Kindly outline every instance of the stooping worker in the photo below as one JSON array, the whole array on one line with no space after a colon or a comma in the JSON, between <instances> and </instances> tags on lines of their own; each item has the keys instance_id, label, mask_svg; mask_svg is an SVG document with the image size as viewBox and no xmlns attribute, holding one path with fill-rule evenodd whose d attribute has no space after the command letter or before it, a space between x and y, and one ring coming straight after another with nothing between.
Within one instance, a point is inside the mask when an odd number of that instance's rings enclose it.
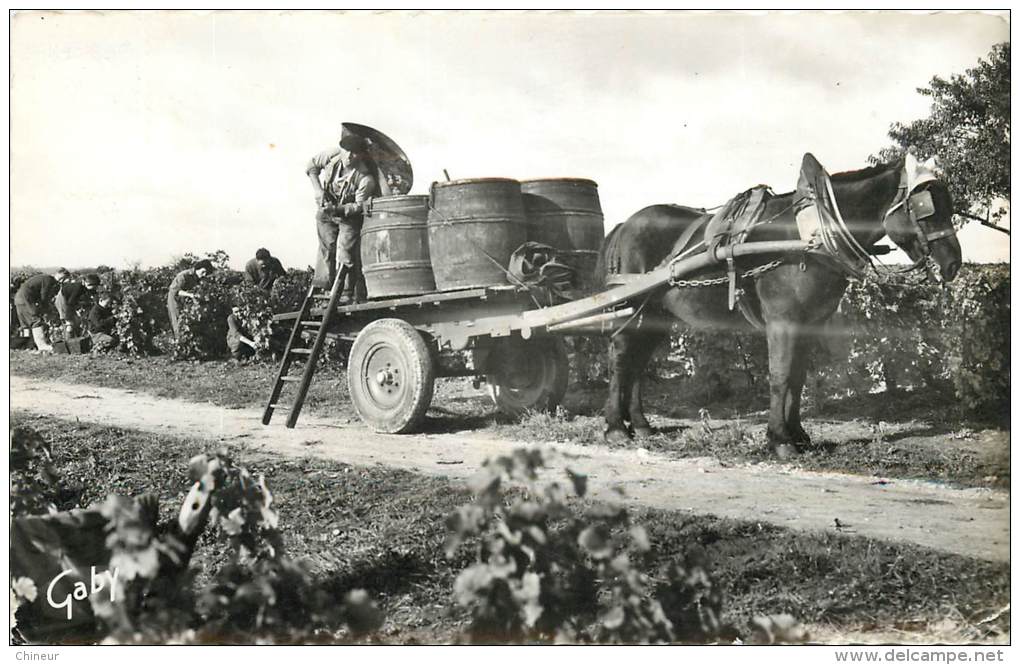
<instances>
[{"instance_id":1,"label":"stooping worker","mask_svg":"<svg viewBox=\"0 0 1020 665\"><path fill-rule=\"evenodd\" d=\"M214 267L208 259L199 260L190 268L180 271L171 282L167 296L167 306L171 324L175 338L179 338L180 334L179 321L179 305L178 297L183 296L197 301L198 297L192 290L199 284L200 280L214 272Z\"/></svg>"},{"instance_id":2,"label":"stooping worker","mask_svg":"<svg viewBox=\"0 0 1020 665\"><path fill-rule=\"evenodd\" d=\"M227 323L228 329L226 337L227 345L233 360L237 361L241 361L254 355L258 351L258 346L249 336L240 321L241 308L235 305L227 319Z\"/></svg>"},{"instance_id":3,"label":"stooping worker","mask_svg":"<svg viewBox=\"0 0 1020 665\"><path fill-rule=\"evenodd\" d=\"M56 307L65 329L65 337L76 337L80 332L81 321L78 312L78 308L87 304L86 300L91 298L90 294L99 287L100 281L98 274L90 273L77 280L69 280L62 284L61 289L55 300Z\"/></svg>"},{"instance_id":4,"label":"stooping worker","mask_svg":"<svg viewBox=\"0 0 1020 665\"><path fill-rule=\"evenodd\" d=\"M244 271L244 279L246 283L255 285L266 291L270 291L277 278L287 275L282 263L265 248L261 248L256 251L255 257L246 263Z\"/></svg>"},{"instance_id":5,"label":"stooping worker","mask_svg":"<svg viewBox=\"0 0 1020 665\"><path fill-rule=\"evenodd\" d=\"M47 338L43 316L47 310L52 310L53 301L60 292L60 285L69 279L70 275L66 269L60 268L53 275L41 274L34 275L21 284L15 296L15 306L18 319L21 326L32 331L32 335L38 352L52 352L53 348Z\"/></svg>"},{"instance_id":6,"label":"stooping worker","mask_svg":"<svg viewBox=\"0 0 1020 665\"><path fill-rule=\"evenodd\" d=\"M90 311L88 317L88 330L90 334L93 351L106 351L116 348L119 342L115 332L116 319L111 308L112 300L109 294L101 293Z\"/></svg>"},{"instance_id":7,"label":"stooping worker","mask_svg":"<svg viewBox=\"0 0 1020 665\"><path fill-rule=\"evenodd\" d=\"M343 290L342 302L353 303L359 299L358 289L361 279L359 237L365 208L370 199L379 195L380 190L376 175L377 170L368 153L365 139L343 128L338 147L321 153L312 158L306 168L306 173L312 183L318 208L316 215L319 245L313 285L327 289L332 286L340 265L347 265L348 271Z\"/></svg>"}]
</instances>

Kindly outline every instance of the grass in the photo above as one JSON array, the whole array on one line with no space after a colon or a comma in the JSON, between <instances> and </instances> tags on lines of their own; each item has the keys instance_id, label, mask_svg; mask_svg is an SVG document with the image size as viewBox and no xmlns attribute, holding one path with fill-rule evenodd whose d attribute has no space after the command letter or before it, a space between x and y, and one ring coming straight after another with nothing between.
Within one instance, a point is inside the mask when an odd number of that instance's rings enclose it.
<instances>
[{"instance_id":1,"label":"grass","mask_svg":"<svg viewBox=\"0 0 1020 665\"><path fill-rule=\"evenodd\" d=\"M653 542L651 566L657 567L684 552L700 549L724 595L726 618L740 628L754 615L789 612L802 621L840 627L912 630L952 618L967 628L968 639L998 639L1009 632L1009 613L981 626L977 623L1009 603L1010 567L913 546L886 543L839 533L801 533L761 523L644 509L633 513L647 527ZM388 617L377 639L393 643L445 643L454 640L467 618L451 597L454 578L469 562L469 548L463 548L457 559L449 562L442 554L445 515L471 498L463 487L442 479L378 467L359 467L311 458L295 459L233 446L235 460L257 473L264 473L273 492L286 545L291 555L307 559L325 588L339 595L355 586L368 589ZM216 444L15 412L11 422L31 426L52 444L56 467L70 487L63 508L90 505L112 492L124 494L156 493L165 517L175 516L188 488L186 472L188 458ZM192 561L207 575L223 562L224 550L217 540L205 534Z\"/></svg>"},{"instance_id":2,"label":"grass","mask_svg":"<svg viewBox=\"0 0 1020 665\"><path fill-rule=\"evenodd\" d=\"M995 430L976 431L963 425L955 429L934 426L925 420L878 424L859 418L844 420L819 419L807 422L806 426L815 438L790 465L798 469L823 472L841 472L889 478L921 479L961 487L986 487L1009 490L1011 477L1010 464L1009 433ZM752 413L742 418L725 419L712 417L681 421L653 417L651 422L659 428L654 436L615 446L653 451L675 458L713 457L727 464L753 464L774 463L775 459L765 437L766 416ZM602 444L603 420L598 416L577 416L561 412L556 414L529 413L516 423L495 423L494 427L501 436L528 442L568 442L584 445Z\"/></svg>"},{"instance_id":3,"label":"grass","mask_svg":"<svg viewBox=\"0 0 1020 665\"><path fill-rule=\"evenodd\" d=\"M1009 488L1010 478L1008 414L993 420L964 412L950 395L937 392L902 392L895 394L864 395L805 408L805 425L814 441L791 465L805 470L846 472L884 477L924 479L971 487ZM163 357L132 359L117 355L39 356L11 351L11 373L37 378L141 391L163 397L216 404L228 408L261 408L275 377L275 367L268 365L236 365L225 361L175 362ZM765 438L767 398L744 392L710 402L703 388L681 380L648 381L645 402L653 424L660 430L654 437L625 444L679 458L713 456L724 463L757 464L775 461ZM482 393L471 388L467 380L440 380L425 428L427 432L478 431L513 440L601 445L604 425L601 415L605 386L571 386L564 407L556 414L529 414L517 421L498 416ZM355 418L349 403L344 370L330 367L318 372L306 400L306 413Z\"/></svg>"}]
</instances>

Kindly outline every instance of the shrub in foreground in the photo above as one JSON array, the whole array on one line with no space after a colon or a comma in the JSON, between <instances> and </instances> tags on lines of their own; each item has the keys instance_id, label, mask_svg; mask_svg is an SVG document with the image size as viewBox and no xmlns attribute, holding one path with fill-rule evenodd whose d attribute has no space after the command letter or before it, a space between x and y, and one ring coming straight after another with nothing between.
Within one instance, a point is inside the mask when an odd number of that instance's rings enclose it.
<instances>
[{"instance_id":1,"label":"shrub in foreground","mask_svg":"<svg viewBox=\"0 0 1020 665\"><path fill-rule=\"evenodd\" d=\"M37 639L52 643L67 640L114 643L296 643L346 641L378 629L383 617L365 592L353 589L340 599L326 592L307 565L286 555L271 494L264 479L235 464L225 452L193 458L188 472L194 484L180 516L162 522L155 498L147 495L135 500L112 494L100 505L78 513L51 513L54 479L45 442L28 428L12 430L13 465L17 470L12 490L16 533L49 533L50 537L15 543L11 547L40 548L32 564L51 559L58 566L74 565L76 578L89 582L91 566L118 571L108 582L111 592L90 594L87 607L77 606L78 618L85 614L92 625L82 627L80 619L72 634L63 619L39 610L49 581L11 568L12 637L21 642ZM196 571L188 565L203 528L224 544L227 560L204 586L196 584ZM58 525L73 524L73 544L63 540L68 531ZM47 565L31 565L31 570L46 571Z\"/></svg>"},{"instance_id":2,"label":"shrub in foreground","mask_svg":"<svg viewBox=\"0 0 1020 665\"><path fill-rule=\"evenodd\" d=\"M721 596L701 564L681 558L654 574L648 572L651 544L643 526L633 523L624 507L597 504L580 514L568 505L568 497L583 498L587 492L587 477L567 470L567 484L540 481L540 472L546 467L542 451L535 449L517 449L513 454L488 461L470 486L477 498L448 517L450 533L446 546L448 557L468 538L478 537L475 563L460 573L453 588L458 603L468 608L472 618L465 637L474 642L537 642L662 643L680 641L710 642L721 637ZM523 495L508 501L503 494L510 484L523 485Z\"/></svg>"}]
</instances>

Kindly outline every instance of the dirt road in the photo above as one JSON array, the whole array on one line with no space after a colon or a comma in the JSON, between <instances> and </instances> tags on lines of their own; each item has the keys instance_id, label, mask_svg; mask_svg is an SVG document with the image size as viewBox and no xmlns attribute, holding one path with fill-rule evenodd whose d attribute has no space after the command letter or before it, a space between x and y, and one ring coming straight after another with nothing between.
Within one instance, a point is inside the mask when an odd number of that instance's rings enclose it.
<instances>
[{"instance_id":1,"label":"dirt road","mask_svg":"<svg viewBox=\"0 0 1020 665\"><path fill-rule=\"evenodd\" d=\"M992 561L1009 561L1009 493L986 489L953 489L932 483L829 473L806 472L781 465L722 466L712 458L671 460L652 453L553 443L546 447L559 453L553 463L553 474L565 467L587 474L593 499L621 500L615 488L623 489L625 501L650 507L764 522L800 530L834 531L837 518L844 533L915 544ZM234 443L296 457L316 456L358 465L377 464L461 480L471 477L485 460L526 444L477 436L471 432L432 435L396 436L375 434L356 421L344 423L304 415L295 430L287 430L280 421L267 428L260 424L261 413L160 398L136 392L35 380L11 375L11 409L177 436Z\"/></svg>"}]
</instances>

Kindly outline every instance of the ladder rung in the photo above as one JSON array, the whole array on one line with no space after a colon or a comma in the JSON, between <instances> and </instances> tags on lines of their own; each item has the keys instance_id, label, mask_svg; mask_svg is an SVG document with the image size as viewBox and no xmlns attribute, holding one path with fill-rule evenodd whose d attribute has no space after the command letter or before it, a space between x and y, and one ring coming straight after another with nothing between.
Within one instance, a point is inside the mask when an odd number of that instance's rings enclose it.
<instances>
[{"instance_id":1,"label":"ladder rung","mask_svg":"<svg viewBox=\"0 0 1020 665\"><path fill-rule=\"evenodd\" d=\"M282 405L278 403L269 403L263 415L263 424L268 425L275 410L289 411L286 424L287 428L293 428L301 411L309 386L304 382L310 380L316 369L314 365L308 362L326 339L323 335L333 336L327 332L331 319L337 312L340 278L347 274L348 269L345 265L338 275L329 294L318 292L316 288L310 288L295 322L291 334L270 399L278 399L285 383L299 383L297 394L290 405ZM291 376L286 374L292 360L297 356L304 356L306 360L301 376ZM292 345L314 338L313 346L292 348Z\"/></svg>"}]
</instances>

